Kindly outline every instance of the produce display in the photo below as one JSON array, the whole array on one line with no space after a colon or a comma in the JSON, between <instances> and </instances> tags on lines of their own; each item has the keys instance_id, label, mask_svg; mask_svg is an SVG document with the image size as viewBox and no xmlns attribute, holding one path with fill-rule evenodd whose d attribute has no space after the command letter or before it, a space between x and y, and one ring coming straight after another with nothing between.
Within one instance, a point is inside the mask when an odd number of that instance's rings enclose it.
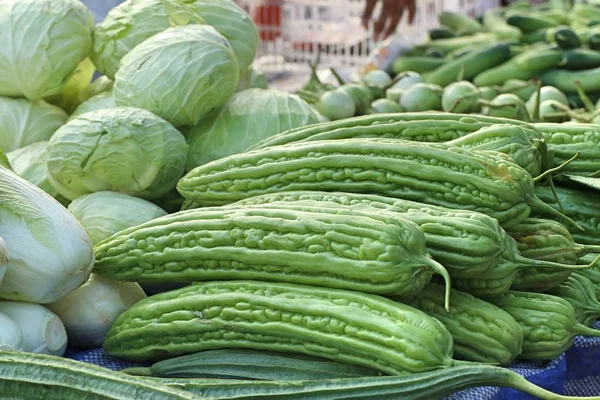
<instances>
[{"instance_id":1,"label":"produce display","mask_svg":"<svg viewBox=\"0 0 600 400\"><path fill-rule=\"evenodd\" d=\"M389 70L371 69L356 82L346 82L332 69L336 84L319 80L315 61L308 82L294 93L268 88L265 76L252 66L259 47L259 33L251 18L232 0L125 0L94 27L92 14L79 0L0 0L0 35L10 46L0 50L0 393L19 391L25 398L70 399L436 399L476 386L506 386L544 400L584 399L546 391L509 368L521 360L552 362L572 347L577 336L600 337L600 254L600 122L595 101L600 98L600 6L595 4L521 3L487 11L478 19L447 11L439 15L440 26L430 30L430 39L399 56ZM74 349L99 351L113 360L112 370L68 359Z\"/></svg>"}]
</instances>

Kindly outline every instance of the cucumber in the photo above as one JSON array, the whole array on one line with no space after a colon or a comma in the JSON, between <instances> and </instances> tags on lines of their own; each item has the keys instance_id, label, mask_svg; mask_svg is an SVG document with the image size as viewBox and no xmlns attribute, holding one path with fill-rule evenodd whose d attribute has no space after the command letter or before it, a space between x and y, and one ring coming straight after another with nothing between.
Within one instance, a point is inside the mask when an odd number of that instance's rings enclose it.
<instances>
[{"instance_id":1,"label":"cucumber","mask_svg":"<svg viewBox=\"0 0 600 400\"><path fill-rule=\"evenodd\" d=\"M408 72L410 71L420 73L428 72L440 67L449 61L443 58L422 56L400 56L392 63L392 72L397 75L403 72Z\"/></svg>"},{"instance_id":2,"label":"cucumber","mask_svg":"<svg viewBox=\"0 0 600 400\"><path fill-rule=\"evenodd\" d=\"M468 35L472 35L476 33L484 32L485 28L476 20L472 18L467 15L457 13L449 11L446 11L441 13L438 17L440 24L448 27L459 35L464 34Z\"/></svg>"},{"instance_id":3,"label":"cucumber","mask_svg":"<svg viewBox=\"0 0 600 400\"><path fill-rule=\"evenodd\" d=\"M580 39L576 33L572 29L565 27L560 27L562 28L557 28L554 32L553 38L555 43L562 49L572 49L580 47L582 43Z\"/></svg>"},{"instance_id":4,"label":"cucumber","mask_svg":"<svg viewBox=\"0 0 600 400\"><path fill-rule=\"evenodd\" d=\"M527 71L538 73L558 66L563 57L563 51L559 49L549 47L547 48L539 49L535 48L529 51L527 51L516 57L512 60L518 68Z\"/></svg>"},{"instance_id":5,"label":"cucumber","mask_svg":"<svg viewBox=\"0 0 600 400\"><path fill-rule=\"evenodd\" d=\"M461 74L463 80L470 80L482 72L508 60L510 56L510 47L509 43L499 43L482 49L448 62L444 65L424 75L424 80L429 83L445 86L460 79Z\"/></svg>"},{"instance_id":6,"label":"cucumber","mask_svg":"<svg viewBox=\"0 0 600 400\"><path fill-rule=\"evenodd\" d=\"M211 378L232 377L240 379L279 380L310 380L333 379L381 375L378 371L362 367L299 354L290 354L242 349L221 349L205 351L156 362L151 367L138 367L122 370L122 372L134 375L181 378L186 377L192 378L197 377Z\"/></svg>"},{"instance_id":7,"label":"cucumber","mask_svg":"<svg viewBox=\"0 0 600 400\"><path fill-rule=\"evenodd\" d=\"M563 58L559 65L560 69L575 70L585 70L600 67L600 51L589 49L580 48L567 51L564 53Z\"/></svg>"},{"instance_id":8,"label":"cucumber","mask_svg":"<svg viewBox=\"0 0 600 400\"><path fill-rule=\"evenodd\" d=\"M521 36L521 42L528 44L531 44L545 41L547 30L550 28L544 28L542 29L536 30L532 32L525 34Z\"/></svg>"},{"instance_id":9,"label":"cucumber","mask_svg":"<svg viewBox=\"0 0 600 400\"><path fill-rule=\"evenodd\" d=\"M553 86L566 93L577 93L577 88L576 83L578 80L584 92L595 92L600 91L600 67L599 67L581 71L572 71L560 69L555 69L549 70L541 74L540 78L543 84Z\"/></svg>"},{"instance_id":10,"label":"cucumber","mask_svg":"<svg viewBox=\"0 0 600 400\"><path fill-rule=\"evenodd\" d=\"M429 31L429 36L431 40L444 39L457 37L457 36L456 32L451 29L447 27L442 26L440 27L434 28Z\"/></svg>"},{"instance_id":11,"label":"cucumber","mask_svg":"<svg viewBox=\"0 0 600 400\"><path fill-rule=\"evenodd\" d=\"M515 13L510 16L506 20L508 24L516 27L520 29L525 34L542 29L555 27L559 25L556 21L546 17L532 13Z\"/></svg>"}]
</instances>

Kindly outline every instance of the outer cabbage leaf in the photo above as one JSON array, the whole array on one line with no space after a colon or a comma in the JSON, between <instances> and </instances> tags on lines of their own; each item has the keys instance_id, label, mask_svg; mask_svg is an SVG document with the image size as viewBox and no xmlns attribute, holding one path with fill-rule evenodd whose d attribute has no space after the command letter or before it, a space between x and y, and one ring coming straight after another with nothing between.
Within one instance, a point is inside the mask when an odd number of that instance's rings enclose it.
<instances>
[{"instance_id":1,"label":"outer cabbage leaf","mask_svg":"<svg viewBox=\"0 0 600 400\"><path fill-rule=\"evenodd\" d=\"M116 106L114 99L112 89L95 95L91 97L87 100L81 103L73 112L70 117L70 119L82 114L94 111L111 108L115 108Z\"/></svg>"},{"instance_id":2,"label":"outer cabbage leaf","mask_svg":"<svg viewBox=\"0 0 600 400\"><path fill-rule=\"evenodd\" d=\"M79 0L0 0L0 96L25 97L31 100L37 100L58 93L76 68L80 61L86 58L92 49L92 35L94 19L92 14Z\"/></svg>"},{"instance_id":3,"label":"outer cabbage leaf","mask_svg":"<svg viewBox=\"0 0 600 400\"><path fill-rule=\"evenodd\" d=\"M170 28L148 39L136 47L122 59L120 68L116 75L113 90L115 102L119 106L139 107L150 111L177 126L193 125L215 109L224 105L234 93L239 79L239 66L228 41L212 27L205 25L187 25Z\"/></svg>"},{"instance_id":4,"label":"outer cabbage leaf","mask_svg":"<svg viewBox=\"0 0 600 400\"><path fill-rule=\"evenodd\" d=\"M47 175L46 164L48 156L47 149L49 141L43 140L32 144L12 151L6 154L14 172L31 183L40 188L63 204L67 204L69 202L64 198L58 192L50 183Z\"/></svg>"},{"instance_id":5,"label":"outer cabbage leaf","mask_svg":"<svg viewBox=\"0 0 600 400\"><path fill-rule=\"evenodd\" d=\"M190 146L190 152L188 156L187 170L220 158L245 151L260 141L275 134L294 128L319 122L319 114L301 98L295 95L282 91L258 89L250 89L235 94L225 107L189 130L188 135L188 142Z\"/></svg>"},{"instance_id":6,"label":"outer cabbage leaf","mask_svg":"<svg viewBox=\"0 0 600 400\"><path fill-rule=\"evenodd\" d=\"M97 25L94 34L94 44L92 59L98 70L110 78L114 78L122 58L140 43L154 35L170 27L197 23L202 25L204 22L194 9L193 4L194 0L127 0L110 10L104 20Z\"/></svg>"},{"instance_id":7,"label":"outer cabbage leaf","mask_svg":"<svg viewBox=\"0 0 600 400\"><path fill-rule=\"evenodd\" d=\"M82 225L90 237L94 245L120 231L130 227L136 226L156 218L166 215L167 213L159 207L151 202L131 196L126 194L108 191L103 191L81 196L69 204L68 209L77 219Z\"/></svg>"},{"instance_id":8,"label":"outer cabbage leaf","mask_svg":"<svg viewBox=\"0 0 600 400\"><path fill-rule=\"evenodd\" d=\"M44 100L49 103L57 106L63 109L69 114L82 102L87 99L86 95L95 71L95 68L89 58L87 58L80 62L75 71L70 77L62 89L58 94L48 97Z\"/></svg>"},{"instance_id":9,"label":"outer cabbage leaf","mask_svg":"<svg viewBox=\"0 0 600 400\"><path fill-rule=\"evenodd\" d=\"M184 171L188 147L182 134L165 120L145 110L126 107L119 107L82 114L72 119L55 133L48 146L48 158L47 165L49 180L62 196L72 200L85 194L107 190L120 192L151 199L160 197L172 190Z\"/></svg>"},{"instance_id":10,"label":"outer cabbage leaf","mask_svg":"<svg viewBox=\"0 0 600 400\"><path fill-rule=\"evenodd\" d=\"M0 144L5 151L8 152L42 140L49 140L56 130L66 122L67 118L67 114L60 108L49 104L41 100L33 102L25 99L16 99L4 97L0 97Z\"/></svg>"},{"instance_id":11,"label":"outer cabbage leaf","mask_svg":"<svg viewBox=\"0 0 600 400\"><path fill-rule=\"evenodd\" d=\"M106 76L100 76L91 83L87 88L85 95L84 100L86 100L96 95L112 90L113 85L114 83L111 79Z\"/></svg>"},{"instance_id":12,"label":"outer cabbage leaf","mask_svg":"<svg viewBox=\"0 0 600 400\"><path fill-rule=\"evenodd\" d=\"M94 264L94 255L91 242L86 232L72 215L59 203L42 190L5 168L0 167L0 235L6 243L10 260L0 287L0 298L45 304L59 300L78 287L87 280Z\"/></svg>"},{"instance_id":13,"label":"outer cabbage leaf","mask_svg":"<svg viewBox=\"0 0 600 400\"><path fill-rule=\"evenodd\" d=\"M251 17L232 0L195 0L194 5L197 12L202 17L206 24L211 25L229 41L238 61L241 71L246 70L253 62L259 42L259 35L258 30Z\"/></svg>"},{"instance_id":14,"label":"outer cabbage leaf","mask_svg":"<svg viewBox=\"0 0 600 400\"><path fill-rule=\"evenodd\" d=\"M12 170L12 168L6 155L2 149L1 147L0 149L0 167L3 167Z\"/></svg>"},{"instance_id":15,"label":"outer cabbage leaf","mask_svg":"<svg viewBox=\"0 0 600 400\"><path fill-rule=\"evenodd\" d=\"M266 77L264 73L260 71L255 70L251 67L247 69L242 71L240 77L237 88L236 87L236 92L240 92L251 88L268 89L268 82Z\"/></svg>"}]
</instances>

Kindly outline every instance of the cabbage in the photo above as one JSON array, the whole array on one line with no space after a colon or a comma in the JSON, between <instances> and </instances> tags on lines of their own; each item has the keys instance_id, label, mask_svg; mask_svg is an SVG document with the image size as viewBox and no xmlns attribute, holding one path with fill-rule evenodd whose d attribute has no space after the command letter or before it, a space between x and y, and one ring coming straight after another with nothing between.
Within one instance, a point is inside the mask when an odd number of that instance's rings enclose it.
<instances>
[{"instance_id":1,"label":"cabbage","mask_svg":"<svg viewBox=\"0 0 600 400\"><path fill-rule=\"evenodd\" d=\"M0 298L39 303L50 303L58 300L77 288L87 280L94 264L94 255L91 242L87 234L75 218L59 203L40 189L7 169L0 167L0 235L6 243L10 260L0 288Z\"/></svg>"},{"instance_id":2,"label":"cabbage","mask_svg":"<svg viewBox=\"0 0 600 400\"><path fill-rule=\"evenodd\" d=\"M231 0L194 0L195 10L205 22L207 24L212 26L229 41L242 71L247 70L253 62L259 42L259 34L256 26L250 16Z\"/></svg>"},{"instance_id":3,"label":"cabbage","mask_svg":"<svg viewBox=\"0 0 600 400\"><path fill-rule=\"evenodd\" d=\"M319 122L319 116L317 112L298 96L282 91L258 89L251 89L235 94L225 107L191 129L188 134L188 141L190 148L187 165L188 170L216 159L244 151L266 138L289 129Z\"/></svg>"},{"instance_id":4,"label":"cabbage","mask_svg":"<svg viewBox=\"0 0 600 400\"><path fill-rule=\"evenodd\" d=\"M91 97L87 100L80 104L73 112L70 117L70 119L82 114L89 112L110 108L115 108L116 106L114 99L112 90L108 90L110 91L103 92Z\"/></svg>"},{"instance_id":5,"label":"cabbage","mask_svg":"<svg viewBox=\"0 0 600 400\"><path fill-rule=\"evenodd\" d=\"M206 23L212 26L226 38L230 43L242 70L248 69L254 58L259 40L258 31L251 18L231 0L172 0L168 1L160 0L128 0L109 11L105 19L97 25L94 35L94 48L92 58L99 71L111 78L115 76L122 58L136 46L152 36L170 27L191 24L202 24Z\"/></svg>"},{"instance_id":6,"label":"cabbage","mask_svg":"<svg viewBox=\"0 0 600 400\"><path fill-rule=\"evenodd\" d=\"M69 77L75 70L80 61L86 58L92 49L92 35L94 19L92 14L79 0L5 0L0 2L0 76L0 96L25 97L31 100L38 100L59 92Z\"/></svg>"},{"instance_id":7,"label":"cabbage","mask_svg":"<svg viewBox=\"0 0 600 400\"><path fill-rule=\"evenodd\" d=\"M96 79L88 86L85 99L88 99L98 94L106 92L112 90L113 84L114 83L111 79L106 76L101 76Z\"/></svg>"},{"instance_id":8,"label":"cabbage","mask_svg":"<svg viewBox=\"0 0 600 400\"><path fill-rule=\"evenodd\" d=\"M126 194L108 191L103 191L81 196L69 204L68 209L77 219L82 225L90 237L94 245L118 232L127 228L135 226L167 214L164 210L152 203Z\"/></svg>"},{"instance_id":9,"label":"cabbage","mask_svg":"<svg viewBox=\"0 0 600 400\"><path fill-rule=\"evenodd\" d=\"M108 190L126 193L139 197L156 198L165 194L173 188L184 171L188 147L182 134L166 121L145 110L133 108L113 108L82 114L72 119L55 133L48 146L48 158L47 165L49 180L61 195L71 200L88 193Z\"/></svg>"},{"instance_id":10,"label":"cabbage","mask_svg":"<svg viewBox=\"0 0 600 400\"><path fill-rule=\"evenodd\" d=\"M260 71L255 70L251 67L241 71L236 92L240 92L251 88L268 89L268 82L266 77L264 73Z\"/></svg>"},{"instance_id":11,"label":"cabbage","mask_svg":"<svg viewBox=\"0 0 600 400\"><path fill-rule=\"evenodd\" d=\"M90 60L87 58L80 63L75 71L70 77L60 92L45 99L48 103L58 106L70 114L82 102L87 99L87 91L95 71L95 67Z\"/></svg>"},{"instance_id":12,"label":"cabbage","mask_svg":"<svg viewBox=\"0 0 600 400\"><path fill-rule=\"evenodd\" d=\"M49 182L46 170L48 140L43 140L13 151L8 153L7 156L13 171L23 178L40 188L55 198L60 202L64 204L68 203Z\"/></svg>"},{"instance_id":13,"label":"cabbage","mask_svg":"<svg viewBox=\"0 0 600 400\"><path fill-rule=\"evenodd\" d=\"M15 149L43 140L48 140L58 128L66 122L67 118L67 114L61 109L57 107L40 100L34 102L24 99L16 99L4 97L0 97L0 144L4 151L9 152Z\"/></svg>"},{"instance_id":14,"label":"cabbage","mask_svg":"<svg viewBox=\"0 0 600 400\"><path fill-rule=\"evenodd\" d=\"M139 107L150 111L177 126L194 125L202 118L215 109L222 106L231 98L237 86L239 77L239 67L228 41L213 28L205 25L188 25L168 29L143 42L122 59L120 68L116 76L113 90L115 102L119 106Z\"/></svg>"}]
</instances>

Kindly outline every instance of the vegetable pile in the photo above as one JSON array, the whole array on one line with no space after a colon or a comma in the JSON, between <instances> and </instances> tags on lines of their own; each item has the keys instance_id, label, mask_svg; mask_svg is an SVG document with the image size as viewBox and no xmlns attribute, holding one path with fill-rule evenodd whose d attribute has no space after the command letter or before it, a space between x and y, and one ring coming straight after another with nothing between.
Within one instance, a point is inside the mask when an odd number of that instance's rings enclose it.
<instances>
[{"instance_id":1,"label":"vegetable pile","mask_svg":"<svg viewBox=\"0 0 600 400\"><path fill-rule=\"evenodd\" d=\"M105 20L93 27L91 14L78 0L9 0L0 3L0 38L18 47L0 52L0 331L0 389L20 391L26 398L173 399L256 399L437 398L474 386L509 386L543 399L570 399L538 387L506 367L516 360L553 360L569 348L577 335L600 336L592 326L600 316L600 225L598 221L600 125L595 125L595 55L598 45L593 29L596 6L576 4L573 10L519 4L485 13L482 21L444 12L429 41L396 60L393 74L375 69L356 82L325 85L316 75L296 94L267 89L263 75L251 68L260 37L253 21L231 0L128 0L111 10ZM117 372L63 358L67 347L104 349L108 355L146 364Z\"/></svg>"}]
</instances>

